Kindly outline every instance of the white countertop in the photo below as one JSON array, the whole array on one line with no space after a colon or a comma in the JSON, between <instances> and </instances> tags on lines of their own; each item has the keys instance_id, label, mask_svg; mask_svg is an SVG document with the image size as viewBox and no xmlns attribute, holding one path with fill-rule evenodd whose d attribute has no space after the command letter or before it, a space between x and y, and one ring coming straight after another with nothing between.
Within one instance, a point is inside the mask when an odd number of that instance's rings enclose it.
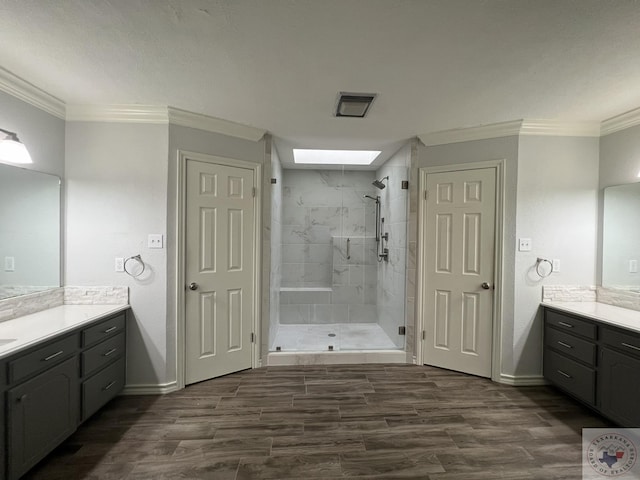
<instances>
[{"instance_id":1,"label":"white countertop","mask_svg":"<svg viewBox=\"0 0 640 480\"><path fill-rule=\"evenodd\" d=\"M130 305L64 305L5 321L0 323L0 359L37 343L77 328L108 315L128 309ZM3 341L8 339L15 339L7 344Z\"/></svg>"},{"instance_id":2,"label":"white countertop","mask_svg":"<svg viewBox=\"0 0 640 480\"><path fill-rule=\"evenodd\" d=\"M633 310L596 302L542 302L541 305L579 315L608 324L635 331L640 333L640 311Z\"/></svg>"}]
</instances>

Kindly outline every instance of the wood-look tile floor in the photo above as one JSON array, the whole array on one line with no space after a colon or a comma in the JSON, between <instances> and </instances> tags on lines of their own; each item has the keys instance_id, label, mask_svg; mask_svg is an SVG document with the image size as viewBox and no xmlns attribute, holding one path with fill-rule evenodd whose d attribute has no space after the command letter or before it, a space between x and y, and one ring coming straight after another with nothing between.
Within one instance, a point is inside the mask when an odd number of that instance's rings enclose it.
<instances>
[{"instance_id":1,"label":"wood-look tile floor","mask_svg":"<svg viewBox=\"0 0 640 480\"><path fill-rule=\"evenodd\" d=\"M581 428L607 426L611 424L550 387L510 387L475 377L436 368L405 365L340 365L320 366L270 367L242 372L194 385L165 396L119 397L81 427L78 431L25 477L29 479L269 479L408 478L438 480L515 479L581 479Z\"/></svg>"}]
</instances>

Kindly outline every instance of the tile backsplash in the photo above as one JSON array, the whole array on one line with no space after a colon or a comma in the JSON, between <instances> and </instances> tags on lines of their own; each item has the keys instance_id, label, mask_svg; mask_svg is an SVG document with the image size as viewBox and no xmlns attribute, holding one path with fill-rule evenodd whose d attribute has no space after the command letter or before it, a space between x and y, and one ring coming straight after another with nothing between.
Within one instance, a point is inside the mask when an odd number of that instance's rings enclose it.
<instances>
[{"instance_id":1,"label":"tile backsplash","mask_svg":"<svg viewBox=\"0 0 640 480\"><path fill-rule=\"evenodd\" d=\"M621 288L612 288L597 286L555 285L545 285L543 288L543 302L596 302L603 303L624 308L640 311L640 292Z\"/></svg>"},{"instance_id":2,"label":"tile backsplash","mask_svg":"<svg viewBox=\"0 0 640 480\"><path fill-rule=\"evenodd\" d=\"M80 305L99 304L120 305L129 304L128 287L120 286L91 286L87 287L67 286L31 294L0 300L0 322L35 313L62 305Z\"/></svg>"}]
</instances>

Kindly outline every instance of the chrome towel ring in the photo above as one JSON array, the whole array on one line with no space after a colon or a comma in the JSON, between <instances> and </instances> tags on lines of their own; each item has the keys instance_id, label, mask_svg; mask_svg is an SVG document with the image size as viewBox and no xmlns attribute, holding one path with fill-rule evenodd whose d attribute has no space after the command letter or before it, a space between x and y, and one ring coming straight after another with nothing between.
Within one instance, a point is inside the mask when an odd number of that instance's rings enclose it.
<instances>
[{"instance_id":1,"label":"chrome towel ring","mask_svg":"<svg viewBox=\"0 0 640 480\"><path fill-rule=\"evenodd\" d=\"M538 257L536 261L536 264L535 269L537 274L542 278L548 277L552 272L553 274L553 264L550 260L543 258ZM541 269L541 265L545 263L548 263L549 267L550 267L548 271L545 272L544 269Z\"/></svg>"},{"instance_id":2,"label":"chrome towel ring","mask_svg":"<svg viewBox=\"0 0 640 480\"><path fill-rule=\"evenodd\" d=\"M124 271L129 275L134 278L138 277L144 273L145 269L145 264L142 259L140 254L138 254L127 258L124 262ZM127 265L129 261L133 261L141 266L140 271L134 274L131 270L134 266L134 264L131 264L128 269Z\"/></svg>"}]
</instances>

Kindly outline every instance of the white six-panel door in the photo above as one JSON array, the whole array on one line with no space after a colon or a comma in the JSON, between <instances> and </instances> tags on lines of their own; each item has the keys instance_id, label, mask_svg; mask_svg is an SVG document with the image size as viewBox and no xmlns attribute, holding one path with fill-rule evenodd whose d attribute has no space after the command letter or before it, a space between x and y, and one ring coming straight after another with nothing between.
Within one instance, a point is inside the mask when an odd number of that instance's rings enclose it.
<instances>
[{"instance_id":1,"label":"white six-panel door","mask_svg":"<svg viewBox=\"0 0 640 480\"><path fill-rule=\"evenodd\" d=\"M251 340L254 310L254 221L255 212L254 199L255 175L254 170L186 159L186 240L185 277L186 283L185 304L185 385L252 367Z\"/></svg>"},{"instance_id":2,"label":"white six-panel door","mask_svg":"<svg viewBox=\"0 0 640 480\"><path fill-rule=\"evenodd\" d=\"M426 281L424 293L424 327L423 360L426 364L491 378L495 238L496 168L487 168L427 174L424 216L426 247L423 261Z\"/></svg>"}]
</instances>

